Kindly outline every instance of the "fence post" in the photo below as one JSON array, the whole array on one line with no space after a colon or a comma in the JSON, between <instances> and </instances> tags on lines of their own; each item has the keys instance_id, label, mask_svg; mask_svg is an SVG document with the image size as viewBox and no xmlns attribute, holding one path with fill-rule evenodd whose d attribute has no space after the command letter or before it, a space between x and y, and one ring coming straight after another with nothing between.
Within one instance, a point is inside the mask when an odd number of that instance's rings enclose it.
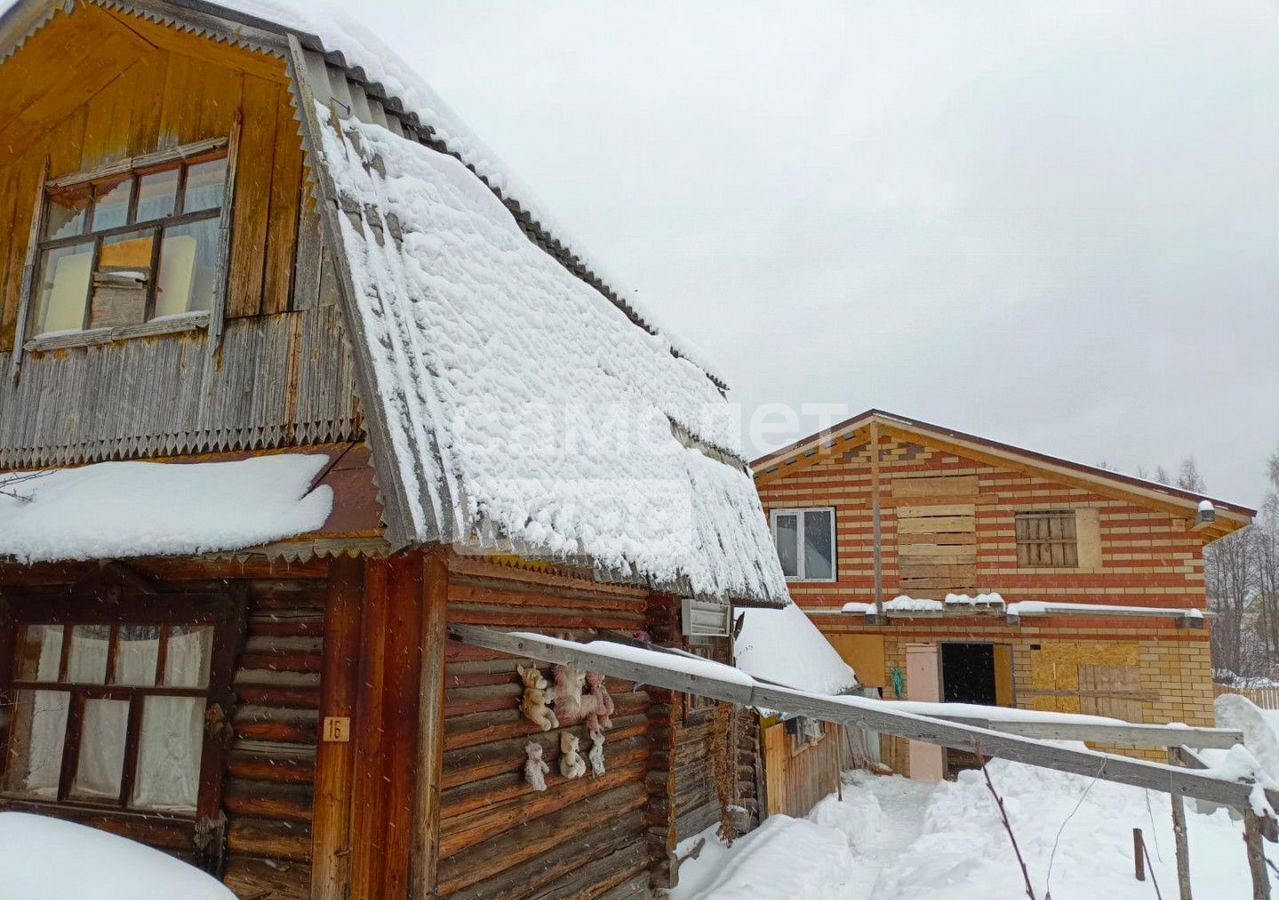
<instances>
[{"instance_id":1,"label":"fence post","mask_svg":"<svg viewBox=\"0 0 1279 900\"><path fill-rule=\"evenodd\" d=\"M1245 838L1249 866L1253 887L1253 900L1270 900L1271 896L1269 877L1262 844L1262 819L1253 812L1251 808L1244 808Z\"/></svg>"},{"instance_id":2,"label":"fence post","mask_svg":"<svg viewBox=\"0 0 1279 900\"><path fill-rule=\"evenodd\" d=\"M1184 797L1176 791L1175 787L1171 786L1169 792L1172 811L1179 891L1181 900L1193 900L1192 895L1189 868L1188 833L1186 819ZM1178 766L1181 758L1174 747L1168 749L1169 766Z\"/></svg>"},{"instance_id":3,"label":"fence post","mask_svg":"<svg viewBox=\"0 0 1279 900\"><path fill-rule=\"evenodd\" d=\"M1141 881L1145 881L1145 858L1143 837L1141 828L1133 828L1133 837L1134 871L1136 880Z\"/></svg>"}]
</instances>

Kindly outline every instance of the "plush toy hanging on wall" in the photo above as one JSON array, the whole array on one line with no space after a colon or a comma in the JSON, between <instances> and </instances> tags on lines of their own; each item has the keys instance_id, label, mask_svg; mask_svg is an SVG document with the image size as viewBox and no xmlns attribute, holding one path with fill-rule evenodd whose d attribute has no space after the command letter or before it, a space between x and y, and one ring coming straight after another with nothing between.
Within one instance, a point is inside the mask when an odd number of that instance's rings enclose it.
<instances>
[{"instance_id":1,"label":"plush toy hanging on wall","mask_svg":"<svg viewBox=\"0 0 1279 900\"><path fill-rule=\"evenodd\" d=\"M555 714L547 705L548 697L548 683L537 668L531 666L527 669L517 665L517 671L524 684L524 690L520 709L525 718L537 725L545 732L560 726Z\"/></svg>"},{"instance_id":2,"label":"plush toy hanging on wall","mask_svg":"<svg viewBox=\"0 0 1279 900\"><path fill-rule=\"evenodd\" d=\"M579 752L580 739L568 732L561 732L560 739L560 748L561 754L559 762L559 768L561 773L565 778L574 779L582 777L586 770L586 764Z\"/></svg>"},{"instance_id":3,"label":"plush toy hanging on wall","mask_svg":"<svg viewBox=\"0 0 1279 900\"><path fill-rule=\"evenodd\" d=\"M584 698L583 694L587 673L572 663L555 666L553 670L555 679L554 701L555 713L560 724L565 725L578 723L585 713L584 702L589 701L593 705L596 701L590 698Z\"/></svg>"},{"instance_id":4,"label":"plush toy hanging on wall","mask_svg":"<svg viewBox=\"0 0 1279 900\"><path fill-rule=\"evenodd\" d=\"M588 731L592 732L601 731L612 727L611 715L615 709L615 704L605 685L605 676L600 673L587 672L585 678L590 697L594 699L594 709L588 710L586 714Z\"/></svg>"},{"instance_id":5,"label":"plush toy hanging on wall","mask_svg":"<svg viewBox=\"0 0 1279 900\"><path fill-rule=\"evenodd\" d=\"M530 740L525 747L527 758L524 769L525 778L534 791L545 791L547 788L544 777L550 771L550 767L543 759L543 746Z\"/></svg>"},{"instance_id":6,"label":"plush toy hanging on wall","mask_svg":"<svg viewBox=\"0 0 1279 900\"><path fill-rule=\"evenodd\" d=\"M591 730L589 734L592 743L592 747L588 755L593 775L597 777L605 774L604 751L605 736L600 730Z\"/></svg>"}]
</instances>

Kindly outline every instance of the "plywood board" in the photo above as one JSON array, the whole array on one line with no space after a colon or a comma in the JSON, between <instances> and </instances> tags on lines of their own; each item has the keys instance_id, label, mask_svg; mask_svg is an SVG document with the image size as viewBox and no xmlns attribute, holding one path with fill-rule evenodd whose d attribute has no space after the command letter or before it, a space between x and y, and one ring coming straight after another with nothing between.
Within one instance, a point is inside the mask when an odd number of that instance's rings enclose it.
<instances>
[{"instance_id":1,"label":"plywood board","mask_svg":"<svg viewBox=\"0 0 1279 900\"><path fill-rule=\"evenodd\" d=\"M976 497L979 491L977 475L965 476L897 477L892 480L891 489L893 497L898 498Z\"/></svg>"},{"instance_id":2,"label":"plywood board","mask_svg":"<svg viewBox=\"0 0 1279 900\"><path fill-rule=\"evenodd\" d=\"M859 683L866 687L887 688L887 678L883 636L867 634L846 634L832 633L825 636L840 655L842 659L854 669Z\"/></svg>"},{"instance_id":3,"label":"plywood board","mask_svg":"<svg viewBox=\"0 0 1279 900\"><path fill-rule=\"evenodd\" d=\"M897 525L898 536L905 535L949 533L975 533L975 516L926 516L906 517L899 510Z\"/></svg>"}]
</instances>

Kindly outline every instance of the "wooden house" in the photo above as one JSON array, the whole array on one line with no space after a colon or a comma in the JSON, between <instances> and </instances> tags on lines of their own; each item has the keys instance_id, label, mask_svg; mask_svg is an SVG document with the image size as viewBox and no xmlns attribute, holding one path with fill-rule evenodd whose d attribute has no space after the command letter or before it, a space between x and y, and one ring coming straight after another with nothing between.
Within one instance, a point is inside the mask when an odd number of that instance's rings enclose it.
<instances>
[{"instance_id":1,"label":"wooden house","mask_svg":"<svg viewBox=\"0 0 1279 900\"><path fill-rule=\"evenodd\" d=\"M609 632L727 660L727 604L780 606L787 592L718 378L609 285L420 79L369 35L308 4L189 0L18 0L0 20L0 495L0 810L28 810L91 824L169 851L219 875L243 898L350 900L416 897L644 896L676 879L676 838L751 803L752 778L737 779L735 711L670 692L465 646L447 638L458 623L577 637Z\"/></svg>"},{"instance_id":2,"label":"wooden house","mask_svg":"<svg viewBox=\"0 0 1279 900\"><path fill-rule=\"evenodd\" d=\"M879 688L887 699L941 700L1111 716L1132 722L1213 725L1210 655L1202 552L1204 545L1249 523L1254 511L1233 504L873 409L752 463L792 596L857 672L862 685ZM938 777L945 763L939 748L889 741L884 759L897 769Z\"/></svg>"}]
</instances>

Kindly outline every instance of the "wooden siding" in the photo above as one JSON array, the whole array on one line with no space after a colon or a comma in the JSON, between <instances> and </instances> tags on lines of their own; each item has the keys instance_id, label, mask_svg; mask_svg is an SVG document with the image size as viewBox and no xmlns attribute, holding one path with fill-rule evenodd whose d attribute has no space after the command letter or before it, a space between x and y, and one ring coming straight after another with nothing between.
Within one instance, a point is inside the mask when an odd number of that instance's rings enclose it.
<instances>
[{"instance_id":1,"label":"wooden siding","mask_svg":"<svg viewBox=\"0 0 1279 900\"><path fill-rule=\"evenodd\" d=\"M4 84L23 86L0 100L0 119L25 124L20 134L11 124L0 130L0 371L9 373L30 234L45 165L54 179L151 152L229 135L238 119L242 124L236 164L224 334L220 348L211 349L205 331L123 339L87 347L23 353L19 378L0 380L0 467L65 464L131 456L151 456L348 439L361 436L351 355L343 339L333 279L323 280L318 218L305 196L301 143L282 60L231 47L90 4L78 4L73 15L61 12L0 67Z\"/></svg>"},{"instance_id":2,"label":"wooden siding","mask_svg":"<svg viewBox=\"0 0 1279 900\"><path fill-rule=\"evenodd\" d=\"M767 813L803 817L823 798L836 791L841 773L841 757L837 726L821 722L823 737L817 744L806 744L795 751L795 739L787 733L785 722L761 728L766 784Z\"/></svg>"},{"instance_id":3,"label":"wooden siding","mask_svg":"<svg viewBox=\"0 0 1279 900\"><path fill-rule=\"evenodd\" d=\"M228 322L220 353L211 356L203 333L172 335L25 356L21 380L0 379L0 467L58 465L112 458L158 456L358 439L362 432L350 350L346 343L336 306L310 311ZM8 354L0 354L0 370L7 371Z\"/></svg>"},{"instance_id":4,"label":"wooden siding","mask_svg":"<svg viewBox=\"0 0 1279 900\"><path fill-rule=\"evenodd\" d=\"M646 893L651 861L644 818L649 766L649 693L633 684L609 679L606 684L617 705L605 747L606 775L567 780L558 771L560 732L566 730L581 738L583 755L590 745L584 722L544 733L523 717L517 708L523 691L515 665L534 663L449 642L446 659L438 894L450 897L590 897ZM449 578L449 622L523 629L582 638L592 629L611 629L629 633L645 628L645 596L641 591L597 585L455 559ZM542 745L550 771L545 792L534 792L524 780L525 744L532 740ZM540 666L548 680L554 680L549 667Z\"/></svg>"}]
</instances>

